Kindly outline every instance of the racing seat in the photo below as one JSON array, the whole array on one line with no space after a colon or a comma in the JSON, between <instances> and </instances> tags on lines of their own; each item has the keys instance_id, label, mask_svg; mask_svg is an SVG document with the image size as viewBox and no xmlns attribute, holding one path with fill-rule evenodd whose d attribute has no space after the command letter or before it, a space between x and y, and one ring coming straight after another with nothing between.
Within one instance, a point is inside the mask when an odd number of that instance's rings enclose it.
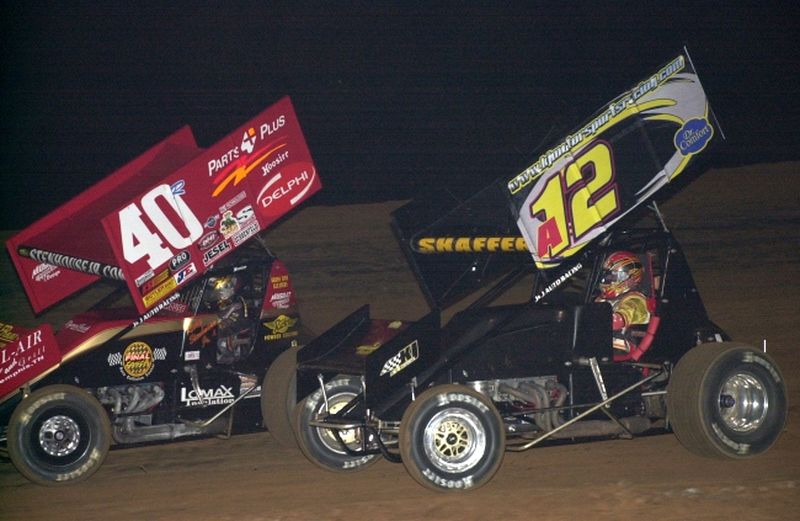
<instances>
[{"instance_id":1,"label":"racing seat","mask_svg":"<svg viewBox=\"0 0 800 521\"><path fill-rule=\"evenodd\" d=\"M630 335L634 343L628 353L614 352L614 362L633 361L638 361L649 349L654 339L660 323L656 295L660 292L661 277L656 277L653 268L653 254L648 251L643 254L638 255L644 269L640 291L646 298L646 302L650 318L647 325L638 325L631 326Z\"/></svg>"}]
</instances>

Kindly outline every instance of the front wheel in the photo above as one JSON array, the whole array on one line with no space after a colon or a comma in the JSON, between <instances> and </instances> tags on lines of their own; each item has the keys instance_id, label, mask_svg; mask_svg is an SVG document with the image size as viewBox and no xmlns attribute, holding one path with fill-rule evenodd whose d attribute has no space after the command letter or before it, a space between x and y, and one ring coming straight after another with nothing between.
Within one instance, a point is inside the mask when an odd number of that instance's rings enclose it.
<instances>
[{"instance_id":1,"label":"front wheel","mask_svg":"<svg viewBox=\"0 0 800 521\"><path fill-rule=\"evenodd\" d=\"M297 448L297 443L292 426L291 416L296 403L296 362L299 346L293 346L286 350L277 357L270 366L265 376L262 386L261 405L262 415L265 426L280 446L290 448Z\"/></svg>"},{"instance_id":2,"label":"front wheel","mask_svg":"<svg viewBox=\"0 0 800 521\"><path fill-rule=\"evenodd\" d=\"M440 491L474 489L483 485L491 479L501 464L505 448L505 434L503 422L497 410L489 399L468 387L450 384L433 387L422 393L405 411L400 426L399 441L402 460L409 474L418 482L428 488Z\"/></svg>"},{"instance_id":3,"label":"front wheel","mask_svg":"<svg viewBox=\"0 0 800 521\"><path fill-rule=\"evenodd\" d=\"M327 428L312 426L311 422L338 412L362 392L358 380L344 377L338 377L325 384L325 397L320 388L297 404L294 413L294 426L298 445L305 456L312 462L324 469L339 472L349 472L361 470L377 461L378 455L372 454L359 456L352 454L363 448L365 432L363 428L344 429L336 431Z\"/></svg>"},{"instance_id":4,"label":"front wheel","mask_svg":"<svg viewBox=\"0 0 800 521\"><path fill-rule=\"evenodd\" d=\"M108 452L111 439L110 423L106 412L98 401L84 390L68 385L52 385L35 391L19 403L10 419L8 433L8 453L15 467L28 479L41 485L57 485L80 481L89 477L100 467Z\"/></svg>"},{"instance_id":5,"label":"front wheel","mask_svg":"<svg viewBox=\"0 0 800 521\"><path fill-rule=\"evenodd\" d=\"M671 376L667 396L668 415L672 428L682 445L694 453L705 456L742 459L764 452L774 444L784 427L787 414L787 402L785 382L775 362L767 354L748 346L730 342L698 345L680 359Z\"/></svg>"}]
</instances>

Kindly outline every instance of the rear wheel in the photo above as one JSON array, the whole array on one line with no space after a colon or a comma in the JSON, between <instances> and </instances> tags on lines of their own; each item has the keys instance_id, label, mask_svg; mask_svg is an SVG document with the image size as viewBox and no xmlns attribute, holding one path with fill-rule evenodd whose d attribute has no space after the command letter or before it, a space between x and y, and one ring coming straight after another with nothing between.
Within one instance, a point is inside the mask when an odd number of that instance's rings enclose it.
<instances>
[{"instance_id":1,"label":"rear wheel","mask_svg":"<svg viewBox=\"0 0 800 521\"><path fill-rule=\"evenodd\" d=\"M299 346L294 346L281 353L273 362L266 373L262 387L261 402L262 416L266 427L278 444L284 447L297 447L297 443L292 425L292 413L296 404L296 360Z\"/></svg>"},{"instance_id":2,"label":"rear wheel","mask_svg":"<svg viewBox=\"0 0 800 521\"><path fill-rule=\"evenodd\" d=\"M376 462L379 455L373 454L360 456L351 454L348 450L353 451L361 450L365 433L363 428L358 428L335 430L311 425L312 422L338 412L361 393L361 387L357 380L344 377L339 377L325 384L325 392L327 403L320 388L296 405L294 413L294 425L297 442L301 450L310 461L327 470L338 472L350 472L360 470Z\"/></svg>"},{"instance_id":3,"label":"rear wheel","mask_svg":"<svg viewBox=\"0 0 800 521\"><path fill-rule=\"evenodd\" d=\"M400 426L399 441L402 460L409 474L423 486L438 491L473 489L480 487L491 479L501 464L505 448L505 433L502 419L491 401L480 393L462 385L443 385L431 388L420 394L404 413Z\"/></svg>"},{"instance_id":4,"label":"rear wheel","mask_svg":"<svg viewBox=\"0 0 800 521\"><path fill-rule=\"evenodd\" d=\"M674 369L668 388L667 400L669 420L678 439L690 451L705 456L742 459L764 452L774 444L784 427L787 414L787 403L785 382L775 362L766 354L749 346L730 342L699 345L684 355Z\"/></svg>"},{"instance_id":5,"label":"rear wheel","mask_svg":"<svg viewBox=\"0 0 800 521\"><path fill-rule=\"evenodd\" d=\"M111 431L107 413L95 398L81 389L67 385L53 385L37 390L24 399L16 408L10 420L8 432L8 450L10 458L18 470L30 480L43 485L57 485L84 480L93 474L103 462L109 449L111 438Z\"/></svg>"}]
</instances>

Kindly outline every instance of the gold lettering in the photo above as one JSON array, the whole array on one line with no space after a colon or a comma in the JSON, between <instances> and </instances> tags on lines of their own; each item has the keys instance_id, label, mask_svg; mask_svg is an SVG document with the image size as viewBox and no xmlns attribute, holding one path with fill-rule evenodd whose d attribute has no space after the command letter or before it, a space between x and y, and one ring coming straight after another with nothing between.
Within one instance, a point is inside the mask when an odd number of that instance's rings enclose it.
<instances>
[{"instance_id":1,"label":"gold lettering","mask_svg":"<svg viewBox=\"0 0 800 521\"><path fill-rule=\"evenodd\" d=\"M453 252L453 238L440 238L436 240L436 251L443 252Z\"/></svg>"},{"instance_id":2,"label":"gold lettering","mask_svg":"<svg viewBox=\"0 0 800 521\"><path fill-rule=\"evenodd\" d=\"M423 238L418 241L417 248L422 253L433 253L436 251L435 246L435 238Z\"/></svg>"}]
</instances>

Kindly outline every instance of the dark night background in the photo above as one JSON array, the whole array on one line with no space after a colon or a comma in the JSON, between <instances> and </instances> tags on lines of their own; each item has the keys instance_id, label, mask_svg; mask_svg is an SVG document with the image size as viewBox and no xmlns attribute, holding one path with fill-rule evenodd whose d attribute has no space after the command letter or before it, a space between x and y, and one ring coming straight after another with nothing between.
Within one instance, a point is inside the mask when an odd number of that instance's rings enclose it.
<instances>
[{"instance_id":1,"label":"dark night background","mask_svg":"<svg viewBox=\"0 0 800 521\"><path fill-rule=\"evenodd\" d=\"M798 62L800 11L796 3L739 5L734 2L569 2L512 2L496 8L474 2L407 4L348 2L292 5L252 2L136 2L136 7L115 2L2 2L2 75L0 171L3 197L1 229L20 228L32 222L183 125L190 124L201 147L207 147L285 94L291 96L325 187L310 204L335 204L408 198L429 187L479 188L499 176L511 177L534 161L541 150L587 119L595 110L657 69L687 45L728 140L710 154L710 166L726 166L800 159L798 140L800 81Z\"/></svg>"}]
</instances>

